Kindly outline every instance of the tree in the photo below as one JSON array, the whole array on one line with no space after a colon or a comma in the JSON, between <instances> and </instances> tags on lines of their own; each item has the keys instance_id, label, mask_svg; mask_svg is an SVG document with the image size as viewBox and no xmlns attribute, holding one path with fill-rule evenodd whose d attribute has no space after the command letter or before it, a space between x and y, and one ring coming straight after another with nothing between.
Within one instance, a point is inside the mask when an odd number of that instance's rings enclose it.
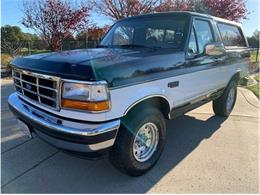
<instances>
[{"instance_id":1,"label":"tree","mask_svg":"<svg viewBox=\"0 0 260 195\"><path fill-rule=\"evenodd\" d=\"M190 11L192 6L190 5L196 0L191 1L187 0L163 0L165 1L161 1L161 3L157 6L154 8L155 13L156 12L160 12L177 11Z\"/></svg>"},{"instance_id":2,"label":"tree","mask_svg":"<svg viewBox=\"0 0 260 195\"><path fill-rule=\"evenodd\" d=\"M116 20L127 17L141 14L146 13L155 12L178 11L193 11L208 14L219 17L234 21L238 21L242 18L246 18L247 10L245 4L245 0L159 0L161 1L155 0L101 0L96 3L97 11L102 14L108 16L114 20Z\"/></svg>"},{"instance_id":3,"label":"tree","mask_svg":"<svg viewBox=\"0 0 260 195\"><path fill-rule=\"evenodd\" d=\"M27 33L23 33L26 38L27 41L32 41L30 42L37 41L41 40L41 38L35 34Z\"/></svg>"},{"instance_id":4,"label":"tree","mask_svg":"<svg viewBox=\"0 0 260 195\"><path fill-rule=\"evenodd\" d=\"M108 31L109 27L110 26L106 25L103 27L91 26L87 31L83 31L77 34L76 37L77 42L78 46L78 47L83 48L89 48L96 47L101 39L105 34Z\"/></svg>"},{"instance_id":5,"label":"tree","mask_svg":"<svg viewBox=\"0 0 260 195\"><path fill-rule=\"evenodd\" d=\"M92 0L92 4L93 3L96 10L98 12L109 17L114 20L117 20L131 16L147 13L152 12L154 8L157 3L157 0L103 0L95 1L97 0Z\"/></svg>"},{"instance_id":6,"label":"tree","mask_svg":"<svg viewBox=\"0 0 260 195\"><path fill-rule=\"evenodd\" d=\"M109 26L105 25L107 26L101 27L94 26L90 28L86 31L83 31L77 34L76 39L79 40L84 41L82 40L86 41L86 37L89 40L96 41L100 40L108 30L109 28Z\"/></svg>"},{"instance_id":7,"label":"tree","mask_svg":"<svg viewBox=\"0 0 260 195\"><path fill-rule=\"evenodd\" d=\"M260 41L259 43L260 39L259 41L260 35L260 31L259 30L255 30L252 36L247 38L248 40L249 46L253 48L259 48L259 47Z\"/></svg>"},{"instance_id":8,"label":"tree","mask_svg":"<svg viewBox=\"0 0 260 195\"><path fill-rule=\"evenodd\" d=\"M20 41L25 39L24 33L21 31L20 27L16 26L4 25L6 26L1 27L1 40L6 39L4 40L11 41L15 42Z\"/></svg>"},{"instance_id":9,"label":"tree","mask_svg":"<svg viewBox=\"0 0 260 195\"><path fill-rule=\"evenodd\" d=\"M208 14L219 17L238 22L241 19L246 17L247 11L245 3L245 0L165 0L154 10L161 11L193 11L201 13Z\"/></svg>"},{"instance_id":10,"label":"tree","mask_svg":"<svg viewBox=\"0 0 260 195\"><path fill-rule=\"evenodd\" d=\"M247 11L245 4L245 0L202 0L202 4L206 9L206 13L219 17L234 21L239 22L240 20L241 19L246 17Z\"/></svg>"},{"instance_id":11,"label":"tree","mask_svg":"<svg viewBox=\"0 0 260 195\"><path fill-rule=\"evenodd\" d=\"M86 28L89 23L89 13L90 7L82 3L78 6L74 6L67 0L36 0L30 1L26 0L28 1L24 1L23 6L24 17L22 19L22 24L26 27L32 29L46 41L52 51L56 51L62 49L62 44L64 40L77 32L82 30Z\"/></svg>"},{"instance_id":12,"label":"tree","mask_svg":"<svg viewBox=\"0 0 260 195\"><path fill-rule=\"evenodd\" d=\"M23 33L20 28L21 27L15 26L6 25L2 27L1 28L1 48L3 52L8 53L13 57L15 57L21 50L24 47L29 43L27 42L38 38L37 36L29 33Z\"/></svg>"}]
</instances>

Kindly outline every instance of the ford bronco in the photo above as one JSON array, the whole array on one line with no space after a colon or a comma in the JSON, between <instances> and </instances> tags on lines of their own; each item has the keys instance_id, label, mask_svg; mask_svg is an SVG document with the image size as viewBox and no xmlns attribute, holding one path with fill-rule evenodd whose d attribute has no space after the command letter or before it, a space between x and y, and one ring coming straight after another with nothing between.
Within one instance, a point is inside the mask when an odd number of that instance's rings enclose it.
<instances>
[{"instance_id":1,"label":"ford bronco","mask_svg":"<svg viewBox=\"0 0 260 195\"><path fill-rule=\"evenodd\" d=\"M246 76L250 55L247 42L240 24L211 16L190 12L169 12L143 15L123 19L115 23L104 37L97 48L48 53L15 58L12 62L14 86L16 91L10 95L8 102L10 108L22 125L24 132L29 136L36 135L54 146L63 150L90 157L107 153L112 164L129 175L137 176L143 174L153 167L159 158L165 145L166 133L165 119L172 119L212 100L214 113L219 116L228 117L233 109L236 100L237 90L237 85L240 79Z\"/></svg>"}]
</instances>

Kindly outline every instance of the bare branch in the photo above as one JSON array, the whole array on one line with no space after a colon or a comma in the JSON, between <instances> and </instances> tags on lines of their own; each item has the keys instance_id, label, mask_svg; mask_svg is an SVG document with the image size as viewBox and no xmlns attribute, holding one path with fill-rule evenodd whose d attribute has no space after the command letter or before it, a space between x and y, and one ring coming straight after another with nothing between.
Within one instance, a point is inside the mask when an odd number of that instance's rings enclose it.
<instances>
[{"instance_id":1,"label":"bare branch","mask_svg":"<svg viewBox=\"0 0 260 195\"><path fill-rule=\"evenodd\" d=\"M77 6L72 6L70 0L35 0L27 1L29 0L24 0L23 5L23 10L24 16L22 20L22 24L26 27L32 29L46 41L50 47L51 50L60 50L62 45L63 40L66 39L68 34L72 34L86 29L89 24L89 11L91 6L85 3L81 2L81 4Z\"/></svg>"}]
</instances>

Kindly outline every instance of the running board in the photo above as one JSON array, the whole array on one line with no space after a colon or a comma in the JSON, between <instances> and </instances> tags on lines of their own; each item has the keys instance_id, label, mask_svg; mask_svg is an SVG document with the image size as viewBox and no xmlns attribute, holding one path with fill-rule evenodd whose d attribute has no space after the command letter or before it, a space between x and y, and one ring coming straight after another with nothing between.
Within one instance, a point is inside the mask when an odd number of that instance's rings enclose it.
<instances>
[{"instance_id":1,"label":"running board","mask_svg":"<svg viewBox=\"0 0 260 195\"><path fill-rule=\"evenodd\" d=\"M203 99L195 102L194 101L178 107L172 109L170 113L171 120L186 113L203 105L211 101L216 99L222 95L224 90L225 89L221 89L211 94L210 97L205 96L204 99L200 98L197 99Z\"/></svg>"}]
</instances>

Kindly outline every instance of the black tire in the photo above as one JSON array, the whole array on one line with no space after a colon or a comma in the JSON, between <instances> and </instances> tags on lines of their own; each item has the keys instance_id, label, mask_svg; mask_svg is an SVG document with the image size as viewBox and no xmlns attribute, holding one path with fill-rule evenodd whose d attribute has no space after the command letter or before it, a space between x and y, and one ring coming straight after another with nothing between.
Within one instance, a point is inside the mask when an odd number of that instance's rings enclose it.
<instances>
[{"instance_id":1,"label":"black tire","mask_svg":"<svg viewBox=\"0 0 260 195\"><path fill-rule=\"evenodd\" d=\"M237 95L237 81L236 83L233 79L228 85L224 91L222 95L222 96L217 99L213 101L213 109L215 114L219 116L226 117L228 117L232 111L234 107L236 101ZM228 109L227 103L228 105L228 100L229 94L231 90L234 90L234 96L232 105L230 109Z\"/></svg>"},{"instance_id":2,"label":"black tire","mask_svg":"<svg viewBox=\"0 0 260 195\"><path fill-rule=\"evenodd\" d=\"M157 108L151 107L146 108L138 107L132 111L123 119L114 145L110 153L109 158L111 163L117 168L121 171L131 176L139 176L145 173L155 165L161 154L165 144L166 132L166 128L164 116L162 114ZM154 152L150 158L146 161L142 162L137 161L133 153L133 147L135 136L140 128L148 122L152 122L157 126L159 134L159 140L156 148Z\"/></svg>"}]
</instances>

